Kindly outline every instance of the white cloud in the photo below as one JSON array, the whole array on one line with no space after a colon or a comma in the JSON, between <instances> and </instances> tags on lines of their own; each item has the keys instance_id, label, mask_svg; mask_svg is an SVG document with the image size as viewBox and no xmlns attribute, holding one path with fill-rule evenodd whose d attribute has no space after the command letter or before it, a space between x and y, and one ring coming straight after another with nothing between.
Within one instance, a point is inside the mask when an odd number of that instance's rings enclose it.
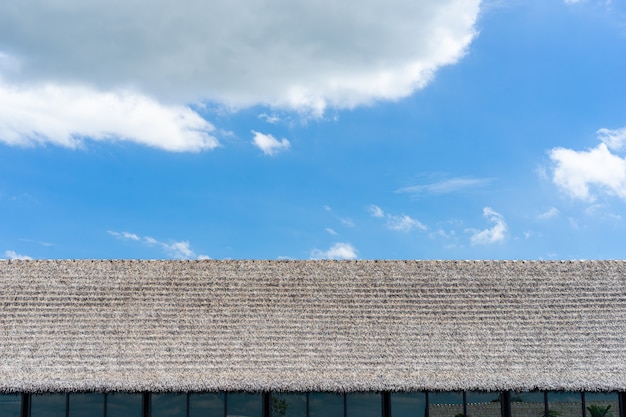
<instances>
[{"instance_id":1,"label":"white cloud","mask_svg":"<svg viewBox=\"0 0 626 417\"><path fill-rule=\"evenodd\" d=\"M258 117L263 120L270 124L275 124L281 121L280 117L274 114L269 115L265 113L261 113Z\"/></svg>"},{"instance_id":2,"label":"white cloud","mask_svg":"<svg viewBox=\"0 0 626 417\"><path fill-rule=\"evenodd\" d=\"M603 142L593 149L581 151L563 148L555 148L550 151L549 156L553 163L552 180L560 189L573 198L591 202L597 198L592 191L604 193L626 199L626 160L610 151L607 143Z\"/></svg>"},{"instance_id":3,"label":"white cloud","mask_svg":"<svg viewBox=\"0 0 626 417\"><path fill-rule=\"evenodd\" d=\"M569 5L572 4L585 3L589 0L564 0L564 3ZM599 3L606 6L610 6L612 2L612 0L598 0L598 4Z\"/></svg>"},{"instance_id":4,"label":"white cloud","mask_svg":"<svg viewBox=\"0 0 626 417\"><path fill-rule=\"evenodd\" d=\"M291 143L286 139L284 138L279 142L273 135L269 134L264 134L256 131L252 131L254 136L253 140L253 144L263 151L264 154L272 156L282 151L289 149Z\"/></svg>"},{"instance_id":5,"label":"white cloud","mask_svg":"<svg viewBox=\"0 0 626 417\"><path fill-rule=\"evenodd\" d=\"M409 186L398 189L395 191L399 193L420 194L444 194L458 191L467 188L483 186L491 182L491 179L483 178L460 177L456 177L432 183Z\"/></svg>"},{"instance_id":6,"label":"white cloud","mask_svg":"<svg viewBox=\"0 0 626 417\"><path fill-rule=\"evenodd\" d=\"M335 236L339 234L333 229L331 228L325 228L325 231L330 234Z\"/></svg>"},{"instance_id":7,"label":"white cloud","mask_svg":"<svg viewBox=\"0 0 626 417\"><path fill-rule=\"evenodd\" d=\"M498 242L503 240L507 230L507 226L502 215L496 212L488 206L483 209L483 216L493 223L494 223L494 227L478 231L475 231L471 237L471 245L482 244L489 244Z\"/></svg>"},{"instance_id":8,"label":"white cloud","mask_svg":"<svg viewBox=\"0 0 626 417\"><path fill-rule=\"evenodd\" d=\"M373 217L380 218L384 217L384 211L378 206L374 205L370 205L369 208L370 213Z\"/></svg>"},{"instance_id":9,"label":"white cloud","mask_svg":"<svg viewBox=\"0 0 626 417\"><path fill-rule=\"evenodd\" d=\"M603 128L598 130L597 133L598 137L602 142L606 144L608 148L614 150L618 151L623 149L626 142L626 127L619 129L611 129Z\"/></svg>"},{"instance_id":10,"label":"white cloud","mask_svg":"<svg viewBox=\"0 0 626 417\"><path fill-rule=\"evenodd\" d=\"M171 243L162 242L149 236L139 236L133 233L112 231L110 229L107 233L119 239L136 241L149 246L155 246L159 247L170 257L176 259L211 259L205 255L197 255L191 248L190 241L174 241Z\"/></svg>"},{"instance_id":11,"label":"white cloud","mask_svg":"<svg viewBox=\"0 0 626 417\"><path fill-rule=\"evenodd\" d=\"M143 95L129 91L103 93L91 88L53 84L19 85L8 85L0 79L0 141L10 145L27 146L46 143L73 148L81 146L85 137L97 141L111 141L120 140L133 142L170 151L200 151L218 146L218 142L210 133L214 130L213 126L188 107L162 104Z\"/></svg>"},{"instance_id":12,"label":"white cloud","mask_svg":"<svg viewBox=\"0 0 626 417\"><path fill-rule=\"evenodd\" d=\"M169 244L162 243L162 245L171 256L175 258L182 259L188 259L196 257L195 253L191 250L189 241L176 241L168 245Z\"/></svg>"},{"instance_id":13,"label":"white cloud","mask_svg":"<svg viewBox=\"0 0 626 417\"><path fill-rule=\"evenodd\" d=\"M325 251L314 249L311 253L311 259L325 259L342 260L357 259L357 251L351 244L347 243L335 243L332 247Z\"/></svg>"},{"instance_id":14,"label":"white cloud","mask_svg":"<svg viewBox=\"0 0 626 417\"><path fill-rule=\"evenodd\" d=\"M12 250L6 250L4 254L7 259L12 260L32 260L31 256L23 255L19 254Z\"/></svg>"},{"instance_id":15,"label":"white cloud","mask_svg":"<svg viewBox=\"0 0 626 417\"><path fill-rule=\"evenodd\" d=\"M439 238L450 239L456 236L454 230L449 230L451 231L447 232L441 228L434 232L431 232L429 235L430 238Z\"/></svg>"},{"instance_id":16,"label":"white cloud","mask_svg":"<svg viewBox=\"0 0 626 417\"><path fill-rule=\"evenodd\" d=\"M388 219L387 227L392 230L400 231L404 232L408 232L414 229L425 230L427 229L425 225L418 221L419 220L414 219L407 215L402 215L398 216L389 216Z\"/></svg>"},{"instance_id":17,"label":"white cloud","mask_svg":"<svg viewBox=\"0 0 626 417\"><path fill-rule=\"evenodd\" d=\"M350 227L354 227L355 225L354 221L350 218L346 218L338 217L339 221L345 226Z\"/></svg>"},{"instance_id":18,"label":"white cloud","mask_svg":"<svg viewBox=\"0 0 626 417\"><path fill-rule=\"evenodd\" d=\"M153 238L148 236L147 236L142 239L142 240L146 243L150 245L158 245L162 242L160 242Z\"/></svg>"},{"instance_id":19,"label":"white cloud","mask_svg":"<svg viewBox=\"0 0 626 417\"><path fill-rule=\"evenodd\" d=\"M389 213L385 213L379 206L373 204L368 207L371 216L377 218L386 218L387 220L386 225L388 229L396 231L408 232L414 229L427 230L427 227L419 221L407 215L393 215Z\"/></svg>"},{"instance_id":20,"label":"white cloud","mask_svg":"<svg viewBox=\"0 0 626 417\"><path fill-rule=\"evenodd\" d=\"M107 231L107 233L111 235L119 238L133 240L138 241L142 239L137 235L132 233L127 232L123 232Z\"/></svg>"},{"instance_id":21,"label":"white cloud","mask_svg":"<svg viewBox=\"0 0 626 417\"><path fill-rule=\"evenodd\" d=\"M551 219L559 215L560 211L556 208L555 207L551 207L544 212L539 214L538 217L541 220L546 220Z\"/></svg>"},{"instance_id":22,"label":"white cloud","mask_svg":"<svg viewBox=\"0 0 626 417\"><path fill-rule=\"evenodd\" d=\"M480 0L325 0L221 1L187 0L176 2L165 0L113 0L105 2L76 0L0 1L0 43L5 48L3 61L15 60L14 71L4 70L14 83L50 81L56 85L87 84L100 90L115 91L129 86L161 100L187 103L205 99L239 107L261 103L320 112L327 106L350 107L380 99L395 99L409 95L429 82L438 68L458 62L476 35L475 25L479 12Z\"/></svg>"}]
</instances>

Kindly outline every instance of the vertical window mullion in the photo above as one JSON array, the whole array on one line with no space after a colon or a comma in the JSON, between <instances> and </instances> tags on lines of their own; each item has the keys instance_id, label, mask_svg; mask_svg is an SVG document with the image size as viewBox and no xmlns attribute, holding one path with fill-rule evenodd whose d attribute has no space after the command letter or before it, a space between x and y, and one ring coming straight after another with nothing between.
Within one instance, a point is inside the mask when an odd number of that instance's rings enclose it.
<instances>
[{"instance_id":1,"label":"vertical window mullion","mask_svg":"<svg viewBox=\"0 0 626 417\"><path fill-rule=\"evenodd\" d=\"M347 393L343 393L343 416L346 417L347 417Z\"/></svg>"},{"instance_id":2,"label":"vertical window mullion","mask_svg":"<svg viewBox=\"0 0 626 417\"><path fill-rule=\"evenodd\" d=\"M618 393L619 403L619 409L620 407L619 413L620 417L626 417L626 392L620 392Z\"/></svg>"},{"instance_id":3,"label":"vertical window mullion","mask_svg":"<svg viewBox=\"0 0 626 417\"><path fill-rule=\"evenodd\" d=\"M149 392L146 392L142 393L142 417L151 417L151 395Z\"/></svg>"},{"instance_id":4,"label":"vertical window mullion","mask_svg":"<svg viewBox=\"0 0 626 417\"><path fill-rule=\"evenodd\" d=\"M581 399L582 413L582 417L586 417L586 404L585 391L581 392Z\"/></svg>"},{"instance_id":5,"label":"vertical window mullion","mask_svg":"<svg viewBox=\"0 0 626 417\"><path fill-rule=\"evenodd\" d=\"M103 413L103 417L107 417L107 409L108 397L108 393L105 392L103 395L104 395Z\"/></svg>"},{"instance_id":6,"label":"vertical window mullion","mask_svg":"<svg viewBox=\"0 0 626 417\"><path fill-rule=\"evenodd\" d=\"M463 416L466 417L467 417L467 392L465 391L463 391Z\"/></svg>"},{"instance_id":7,"label":"vertical window mullion","mask_svg":"<svg viewBox=\"0 0 626 417\"><path fill-rule=\"evenodd\" d=\"M271 417L271 392L264 392L262 398L262 416L265 417Z\"/></svg>"},{"instance_id":8,"label":"vertical window mullion","mask_svg":"<svg viewBox=\"0 0 626 417\"><path fill-rule=\"evenodd\" d=\"M310 394L307 390L306 395L306 417L308 417L310 416L309 405L309 394Z\"/></svg>"},{"instance_id":9,"label":"vertical window mullion","mask_svg":"<svg viewBox=\"0 0 626 417\"><path fill-rule=\"evenodd\" d=\"M185 415L186 417L190 417L190 393L188 392L186 392L186 408Z\"/></svg>"},{"instance_id":10,"label":"vertical window mullion","mask_svg":"<svg viewBox=\"0 0 626 417\"><path fill-rule=\"evenodd\" d=\"M501 413L501 417L511 417L511 410L510 391L504 391L500 393Z\"/></svg>"},{"instance_id":11,"label":"vertical window mullion","mask_svg":"<svg viewBox=\"0 0 626 417\"><path fill-rule=\"evenodd\" d=\"M21 410L21 417L30 417L31 411L30 413L31 407L31 394L27 393L23 393L22 395Z\"/></svg>"},{"instance_id":12,"label":"vertical window mullion","mask_svg":"<svg viewBox=\"0 0 626 417\"><path fill-rule=\"evenodd\" d=\"M69 417L70 399L70 395L68 391L65 395L65 417Z\"/></svg>"},{"instance_id":13,"label":"vertical window mullion","mask_svg":"<svg viewBox=\"0 0 626 417\"><path fill-rule=\"evenodd\" d=\"M424 416L426 417L430 417L429 412L430 405L429 402L429 392L427 391L425 391L425 411Z\"/></svg>"},{"instance_id":14,"label":"vertical window mullion","mask_svg":"<svg viewBox=\"0 0 626 417\"><path fill-rule=\"evenodd\" d=\"M382 393L382 416L385 417L391 417L391 393L387 391L383 392Z\"/></svg>"},{"instance_id":15,"label":"vertical window mullion","mask_svg":"<svg viewBox=\"0 0 626 417\"><path fill-rule=\"evenodd\" d=\"M549 408L548 395L548 391L544 391L544 409L545 417L549 417Z\"/></svg>"},{"instance_id":16,"label":"vertical window mullion","mask_svg":"<svg viewBox=\"0 0 626 417\"><path fill-rule=\"evenodd\" d=\"M228 392L224 392L224 410L223 417L227 417L228 398Z\"/></svg>"}]
</instances>

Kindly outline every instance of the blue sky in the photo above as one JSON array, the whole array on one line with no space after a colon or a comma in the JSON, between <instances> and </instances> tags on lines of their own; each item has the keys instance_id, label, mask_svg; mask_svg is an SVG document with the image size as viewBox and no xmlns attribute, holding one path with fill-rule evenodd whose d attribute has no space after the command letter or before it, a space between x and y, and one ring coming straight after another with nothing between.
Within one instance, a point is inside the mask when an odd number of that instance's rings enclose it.
<instances>
[{"instance_id":1,"label":"blue sky","mask_svg":"<svg viewBox=\"0 0 626 417\"><path fill-rule=\"evenodd\" d=\"M626 227L626 4L621 1L508 0L332 1L209 2L189 0L174 3L163 0L160 8L144 0L105 2L31 0L0 3L0 258L290 259L624 259Z\"/></svg>"}]
</instances>

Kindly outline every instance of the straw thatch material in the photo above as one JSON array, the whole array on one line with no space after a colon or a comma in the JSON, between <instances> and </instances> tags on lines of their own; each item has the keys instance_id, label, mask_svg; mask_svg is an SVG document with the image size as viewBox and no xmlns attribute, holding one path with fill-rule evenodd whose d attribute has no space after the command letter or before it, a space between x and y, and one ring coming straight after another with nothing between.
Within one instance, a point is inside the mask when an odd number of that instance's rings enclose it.
<instances>
[{"instance_id":1,"label":"straw thatch material","mask_svg":"<svg viewBox=\"0 0 626 417\"><path fill-rule=\"evenodd\" d=\"M610 261L550 262L468 261L0 261L0 392L76 390L180 391L193 390L324 390L328 391L503 389L626 390L626 262Z\"/></svg>"}]
</instances>

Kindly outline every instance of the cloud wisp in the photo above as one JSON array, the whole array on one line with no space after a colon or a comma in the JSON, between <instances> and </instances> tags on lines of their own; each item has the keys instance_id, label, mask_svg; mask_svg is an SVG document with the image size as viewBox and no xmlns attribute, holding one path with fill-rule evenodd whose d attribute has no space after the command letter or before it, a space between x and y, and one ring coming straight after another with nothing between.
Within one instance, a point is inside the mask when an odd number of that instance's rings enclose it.
<instances>
[{"instance_id":1,"label":"cloud wisp","mask_svg":"<svg viewBox=\"0 0 626 417\"><path fill-rule=\"evenodd\" d=\"M469 230L473 232L470 240L472 245L479 245L496 243L504 240L507 229L507 225L502 215L489 207L485 207L483 210L483 216L491 222L493 223L493 227L482 230Z\"/></svg>"},{"instance_id":2,"label":"cloud wisp","mask_svg":"<svg viewBox=\"0 0 626 417\"><path fill-rule=\"evenodd\" d=\"M149 236L140 236L133 233L112 231L110 230L106 233L119 239L135 241L143 244L147 246L152 246L161 248L169 257L176 259L210 259L207 255L197 255L192 249L189 241L175 241L168 243L157 240Z\"/></svg>"},{"instance_id":3,"label":"cloud wisp","mask_svg":"<svg viewBox=\"0 0 626 417\"><path fill-rule=\"evenodd\" d=\"M379 206L371 204L368 208L371 216L375 218L386 219L386 227L390 230L403 232L407 233L415 229L423 231L427 230L427 226L426 226L418 220L404 214L400 215L393 215L389 213L385 213Z\"/></svg>"},{"instance_id":4,"label":"cloud wisp","mask_svg":"<svg viewBox=\"0 0 626 417\"><path fill-rule=\"evenodd\" d=\"M560 190L574 199L590 202L594 202L598 194L604 194L626 199L626 159L616 153L623 150L626 143L626 128L616 130L604 129L597 130L598 138L601 142L594 148L587 150L580 151L564 148L555 148L549 151L549 156L553 164L552 169L552 181Z\"/></svg>"},{"instance_id":5,"label":"cloud wisp","mask_svg":"<svg viewBox=\"0 0 626 417\"><path fill-rule=\"evenodd\" d=\"M314 249L311 253L311 259L318 259L341 260L351 260L357 258L357 251L350 243L340 242L330 247L329 249L325 250Z\"/></svg>"},{"instance_id":6,"label":"cloud wisp","mask_svg":"<svg viewBox=\"0 0 626 417\"><path fill-rule=\"evenodd\" d=\"M545 211L541 213L536 217L541 220L547 220L552 219L558 216L559 216L560 212L557 208L554 207L550 207Z\"/></svg>"},{"instance_id":7,"label":"cloud wisp","mask_svg":"<svg viewBox=\"0 0 626 417\"><path fill-rule=\"evenodd\" d=\"M280 141L276 139L273 135L269 134L264 134L256 131L252 131L253 135L253 139L252 143L262 151L265 155L272 156L276 155L280 152L288 150L290 147L290 142L284 138Z\"/></svg>"},{"instance_id":8,"label":"cloud wisp","mask_svg":"<svg viewBox=\"0 0 626 417\"><path fill-rule=\"evenodd\" d=\"M19 254L13 250L6 250L4 253L6 259L11 260L32 260L33 258L29 256L21 254Z\"/></svg>"},{"instance_id":9,"label":"cloud wisp","mask_svg":"<svg viewBox=\"0 0 626 417\"><path fill-rule=\"evenodd\" d=\"M472 188L484 186L491 182L491 179L486 178L456 177L432 183L415 185L404 187L395 191L398 193L404 193L417 195L428 194L445 194L460 191L468 188Z\"/></svg>"},{"instance_id":10,"label":"cloud wisp","mask_svg":"<svg viewBox=\"0 0 626 417\"><path fill-rule=\"evenodd\" d=\"M607 145L611 149L618 151L623 150L626 145L626 127L619 129L612 129L602 128L597 131L598 139Z\"/></svg>"}]
</instances>

